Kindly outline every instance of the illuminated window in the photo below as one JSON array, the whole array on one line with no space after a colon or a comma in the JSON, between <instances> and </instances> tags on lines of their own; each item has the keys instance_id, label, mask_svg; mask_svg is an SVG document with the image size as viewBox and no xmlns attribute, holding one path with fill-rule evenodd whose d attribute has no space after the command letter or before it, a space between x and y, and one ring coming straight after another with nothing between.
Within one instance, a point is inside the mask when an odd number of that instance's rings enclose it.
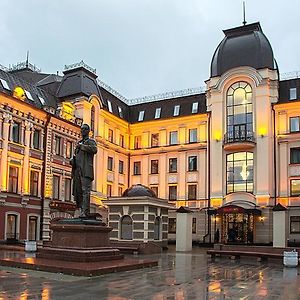
<instances>
[{"instance_id":1,"label":"illuminated window","mask_svg":"<svg viewBox=\"0 0 300 300\"><path fill-rule=\"evenodd\" d=\"M17 143L21 143L20 142L21 126L20 123L16 122L14 122L12 126L12 138L13 142Z\"/></svg>"},{"instance_id":2,"label":"illuminated window","mask_svg":"<svg viewBox=\"0 0 300 300\"><path fill-rule=\"evenodd\" d=\"M226 141L228 142L243 141L252 140L253 136L253 128L252 105L252 88L248 83L244 82L237 82L231 86L228 90L227 95L227 126Z\"/></svg>"},{"instance_id":3,"label":"illuminated window","mask_svg":"<svg viewBox=\"0 0 300 300\"><path fill-rule=\"evenodd\" d=\"M290 88L289 93L289 100L293 100L297 99L297 88Z\"/></svg>"},{"instance_id":4,"label":"illuminated window","mask_svg":"<svg viewBox=\"0 0 300 300\"><path fill-rule=\"evenodd\" d=\"M40 149L41 145L40 146L41 131L37 129L35 129L33 135L33 148L36 149Z\"/></svg>"},{"instance_id":5,"label":"illuminated window","mask_svg":"<svg viewBox=\"0 0 300 300\"><path fill-rule=\"evenodd\" d=\"M10 166L9 169L9 180L8 191L12 193L18 193L18 175L19 169L16 167Z\"/></svg>"},{"instance_id":6,"label":"illuminated window","mask_svg":"<svg viewBox=\"0 0 300 300\"><path fill-rule=\"evenodd\" d=\"M141 162L139 161L135 162L134 161L134 166L133 170L134 168L133 172L134 170L134 175L140 175L141 173Z\"/></svg>"},{"instance_id":7,"label":"illuminated window","mask_svg":"<svg viewBox=\"0 0 300 300\"><path fill-rule=\"evenodd\" d=\"M191 185L188 185L188 200L196 200L197 198L197 185L195 184Z\"/></svg>"},{"instance_id":8,"label":"illuminated window","mask_svg":"<svg viewBox=\"0 0 300 300\"><path fill-rule=\"evenodd\" d=\"M108 156L110 157L108 157L107 168L110 172L111 171L113 170L113 157Z\"/></svg>"},{"instance_id":9,"label":"illuminated window","mask_svg":"<svg viewBox=\"0 0 300 300\"><path fill-rule=\"evenodd\" d=\"M292 179L290 182L290 195L293 196L299 196L300 194L300 179Z\"/></svg>"},{"instance_id":10,"label":"illuminated window","mask_svg":"<svg viewBox=\"0 0 300 300\"><path fill-rule=\"evenodd\" d=\"M108 184L107 187L107 196L110 197L112 196L112 185Z\"/></svg>"},{"instance_id":11,"label":"illuminated window","mask_svg":"<svg viewBox=\"0 0 300 300\"><path fill-rule=\"evenodd\" d=\"M36 171L31 171L30 174L30 195L37 197L38 195L39 178L39 173Z\"/></svg>"},{"instance_id":12,"label":"illuminated window","mask_svg":"<svg viewBox=\"0 0 300 300\"><path fill-rule=\"evenodd\" d=\"M124 135L121 135L120 133L119 138L119 145L124 148Z\"/></svg>"},{"instance_id":13,"label":"illuminated window","mask_svg":"<svg viewBox=\"0 0 300 300\"><path fill-rule=\"evenodd\" d=\"M141 149L141 136L135 136L134 141L134 149Z\"/></svg>"},{"instance_id":14,"label":"illuminated window","mask_svg":"<svg viewBox=\"0 0 300 300\"><path fill-rule=\"evenodd\" d=\"M192 112L193 114L198 112L198 102L194 102L192 105Z\"/></svg>"},{"instance_id":15,"label":"illuminated window","mask_svg":"<svg viewBox=\"0 0 300 300\"><path fill-rule=\"evenodd\" d=\"M65 201L69 201L67 202L71 201L71 179L69 178L65 178Z\"/></svg>"},{"instance_id":16,"label":"illuminated window","mask_svg":"<svg viewBox=\"0 0 300 300\"><path fill-rule=\"evenodd\" d=\"M197 128L193 128L195 129L190 129L189 132L189 143L193 143L197 142Z\"/></svg>"},{"instance_id":17,"label":"illuminated window","mask_svg":"<svg viewBox=\"0 0 300 300\"><path fill-rule=\"evenodd\" d=\"M174 145L178 144L178 132L176 131L171 131L170 134L169 139L169 143L170 145Z\"/></svg>"},{"instance_id":18,"label":"illuminated window","mask_svg":"<svg viewBox=\"0 0 300 300\"><path fill-rule=\"evenodd\" d=\"M139 114L138 121L143 121L144 117L144 111L140 111Z\"/></svg>"},{"instance_id":19,"label":"illuminated window","mask_svg":"<svg viewBox=\"0 0 300 300\"><path fill-rule=\"evenodd\" d=\"M300 124L299 119L300 119L297 115L297 117L291 117L290 120L290 130L291 134L293 132L299 132L300 130Z\"/></svg>"},{"instance_id":20,"label":"illuminated window","mask_svg":"<svg viewBox=\"0 0 300 300\"><path fill-rule=\"evenodd\" d=\"M111 112L113 112L112 107L111 101L107 100L108 108L109 112L113 113Z\"/></svg>"},{"instance_id":21,"label":"illuminated window","mask_svg":"<svg viewBox=\"0 0 300 300\"><path fill-rule=\"evenodd\" d=\"M60 177L56 175L53 175L53 199L58 200L60 195Z\"/></svg>"},{"instance_id":22,"label":"illuminated window","mask_svg":"<svg viewBox=\"0 0 300 300\"><path fill-rule=\"evenodd\" d=\"M172 201L177 200L177 186L175 185L171 185L173 186L169 186L169 200Z\"/></svg>"},{"instance_id":23,"label":"illuminated window","mask_svg":"<svg viewBox=\"0 0 300 300\"><path fill-rule=\"evenodd\" d=\"M157 160L151 160L151 174L158 174L159 170L159 161Z\"/></svg>"},{"instance_id":24,"label":"illuminated window","mask_svg":"<svg viewBox=\"0 0 300 300\"><path fill-rule=\"evenodd\" d=\"M253 193L253 153L249 152L238 152L231 154L227 155L227 193L236 192L248 192Z\"/></svg>"},{"instance_id":25,"label":"illuminated window","mask_svg":"<svg viewBox=\"0 0 300 300\"><path fill-rule=\"evenodd\" d=\"M178 116L180 111L180 105L175 105L174 107L173 116Z\"/></svg>"},{"instance_id":26,"label":"illuminated window","mask_svg":"<svg viewBox=\"0 0 300 300\"><path fill-rule=\"evenodd\" d=\"M8 85L7 81L3 79L0 79L0 81L4 89L9 90L11 90L9 86Z\"/></svg>"},{"instance_id":27,"label":"illuminated window","mask_svg":"<svg viewBox=\"0 0 300 300\"><path fill-rule=\"evenodd\" d=\"M188 159L188 171L197 171L197 156L189 156Z\"/></svg>"},{"instance_id":28,"label":"illuminated window","mask_svg":"<svg viewBox=\"0 0 300 300\"><path fill-rule=\"evenodd\" d=\"M25 94L27 98L28 99L32 101L34 101L34 100L30 92L26 90L24 90L25 92Z\"/></svg>"},{"instance_id":29,"label":"illuminated window","mask_svg":"<svg viewBox=\"0 0 300 300\"><path fill-rule=\"evenodd\" d=\"M158 147L159 145L159 133L154 133L156 134L151 134L151 147Z\"/></svg>"},{"instance_id":30,"label":"illuminated window","mask_svg":"<svg viewBox=\"0 0 300 300\"><path fill-rule=\"evenodd\" d=\"M120 160L119 161L119 174L124 174L124 161Z\"/></svg>"},{"instance_id":31,"label":"illuminated window","mask_svg":"<svg viewBox=\"0 0 300 300\"><path fill-rule=\"evenodd\" d=\"M170 158L169 161L169 171L170 173L174 173L177 172L177 158Z\"/></svg>"},{"instance_id":32,"label":"illuminated window","mask_svg":"<svg viewBox=\"0 0 300 300\"><path fill-rule=\"evenodd\" d=\"M290 164L300 164L300 148L298 147L294 147L296 148L290 148Z\"/></svg>"},{"instance_id":33,"label":"illuminated window","mask_svg":"<svg viewBox=\"0 0 300 300\"><path fill-rule=\"evenodd\" d=\"M67 141L66 146L66 156L67 158L71 158L73 155L73 143L71 141Z\"/></svg>"},{"instance_id":34,"label":"illuminated window","mask_svg":"<svg viewBox=\"0 0 300 300\"><path fill-rule=\"evenodd\" d=\"M119 106L118 105L118 109L119 115L122 119L123 117L123 112L121 107Z\"/></svg>"},{"instance_id":35,"label":"illuminated window","mask_svg":"<svg viewBox=\"0 0 300 300\"><path fill-rule=\"evenodd\" d=\"M176 233L176 218L169 218L168 231L168 233Z\"/></svg>"},{"instance_id":36,"label":"illuminated window","mask_svg":"<svg viewBox=\"0 0 300 300\"><path fill-rule=\"evenodd\" d=\"M150 188L155 194L157 198L158 196L158 186L151 186Z\"/></svg>"},{"instance_id":37,"label":"illuminated window","mask_svg":"<svg viewBox=\"0 0 300 300\"><path fill-rule=\"evenodd\" d=\"M155 113L155 119L156 119L160 118L161 114L161 108L156 108Z\"/></svg>"},{"instance_id":38,"label":"illuminated window","mask_svg":"<svg viewBox=\"0 0 300 300\"><path fill-rule=\"evenodd\" d=\"M291 216L290 219L290 233L300 233L300 216Z\"/></svg>"},{"instance_id":39,"label":"illuminated window","mask_svg":"<svg viewBox=\"0 0 300 300\"><path fill-rule=\"evenodd\" d=\"M114 135L114 133L112 129L108 129L108 140L112 143L113 143Z\"/></svg>"}]
</instances>

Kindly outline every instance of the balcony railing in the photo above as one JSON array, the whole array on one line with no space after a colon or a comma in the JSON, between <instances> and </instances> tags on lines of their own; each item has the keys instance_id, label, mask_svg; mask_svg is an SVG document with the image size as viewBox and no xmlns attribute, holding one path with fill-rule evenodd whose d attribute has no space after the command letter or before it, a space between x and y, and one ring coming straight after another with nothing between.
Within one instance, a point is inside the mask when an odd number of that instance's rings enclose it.
<instances>
[{"instance_id":1,"label":"balcony railing","mask_svg":"<svg viewBox=\"0 0 300 300\"><path fill-rule=\"evenodd\" d=\"M237 130L233 131L230 131L224 134L224 144L230 143L245 142L255 142L255 139L253 131L247 130Z\"/></svg>"}]
</instances>

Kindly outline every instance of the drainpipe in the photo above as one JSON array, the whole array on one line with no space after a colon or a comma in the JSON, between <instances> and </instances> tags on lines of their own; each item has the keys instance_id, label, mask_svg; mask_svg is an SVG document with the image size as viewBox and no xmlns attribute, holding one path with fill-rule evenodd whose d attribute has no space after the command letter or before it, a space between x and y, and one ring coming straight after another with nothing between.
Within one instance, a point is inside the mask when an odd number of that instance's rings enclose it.
<instances>
[{"instance_id":1,"label":"drainpipe","mask_svg":"<svg viewBox=\"0 0 300 300\"><path fill-rule=\"evenodd\" d=\"M208 190L207 194L208 198L208 207L207 214L208 222L207 220L208 228L208 233L207 233L209 236L209 243L211 243L211 217L209 213L211 205L211 198L210 200L211 195L211 191L210 189L211 185L211 181L210 162L210 152L211 134L211 112L208 112L208 132L207 137L208 135L207 142L207 148L208 170Z\"/></svg>"},{"instance_id":2,"label":"drainpipe","mask_svg":"<svg viewBox=\"0 0 300 300\"><path fill-rule=\"evenodd\" d=\"M275 117L276 117L274 106L274 104L272 104L273 120L273 154L274 172L274 205L278 204L277 203L277 167L276 150L276 145L277 147L276 138L276 121Z\"/></svg>"},{"instance_id":3,"label":"drainpipe","mask_svg":"<svg viewBox=\"0 0 300 300\"><path fill-rule=\"evenodd\" d=\"M48 127L50 122L51 116L50 114L47 114L47 118L45 124L43 144L44 151L43 154L43 164L41 180L41 209L40 228L40 240L44 239L43 238L43 230L44 212L45 190L45 185L46 185L45 181L46 173L46 169L47 149L47 143L48 131Z\"/></svg>"}]
</instances>

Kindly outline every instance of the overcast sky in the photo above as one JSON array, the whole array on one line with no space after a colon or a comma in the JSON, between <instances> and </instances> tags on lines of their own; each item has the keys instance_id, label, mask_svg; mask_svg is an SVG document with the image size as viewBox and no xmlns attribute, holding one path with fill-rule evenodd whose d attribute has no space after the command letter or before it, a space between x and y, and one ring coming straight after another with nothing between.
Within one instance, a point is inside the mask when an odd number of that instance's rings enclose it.
<instances>
[{"instance_id":1,"label":"overcast sky","mask_svg":"<svg viewBox=\"0 0 300 300\"><path fill-rule=\"evenodd\" d=\"M35 64L45 72L63 71L64 65L84 60L87 64L96 69L99 78L128 98L136 97L189 88L203 86L205 80L209 78L210 62L215 49L224 36L222 30L241 25L242 19L242 0L41 0L0 0L0 32L1 36L0 63L5 66L25 60L27 50L30 50L30 62ZM281 73L300 70L300 0L247 0L246 5L247 23L260 21L263 30L270 41Z\"/></svg>"}]
</instances>

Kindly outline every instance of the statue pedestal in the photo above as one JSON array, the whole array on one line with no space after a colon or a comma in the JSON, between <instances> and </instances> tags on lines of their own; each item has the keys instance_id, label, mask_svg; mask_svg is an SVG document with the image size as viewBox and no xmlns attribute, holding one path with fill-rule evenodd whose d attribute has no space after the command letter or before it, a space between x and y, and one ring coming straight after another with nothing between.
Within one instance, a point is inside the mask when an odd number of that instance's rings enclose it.
<instances>
[{"instance_id":1,"label":"statue pedestal","mask_svg":"<svg viewBox=\"0 0 300 300\"><path fill-rule=\"evenodd\" d=\"M37 257L42 258L48 258L60 260L79 262L94 262L108 260L122 259L123 257L118 249L110 248L109 234L112 230L112 228L104 226L100 223L97 225L90 225L89 222L80 221L76 222L76 218L73 222L71 221L53 224L49 227L52 231L52 242L45 246L37 253ZM94 224L98 224L95 221Z\"/></svg>"}]
</instances>

